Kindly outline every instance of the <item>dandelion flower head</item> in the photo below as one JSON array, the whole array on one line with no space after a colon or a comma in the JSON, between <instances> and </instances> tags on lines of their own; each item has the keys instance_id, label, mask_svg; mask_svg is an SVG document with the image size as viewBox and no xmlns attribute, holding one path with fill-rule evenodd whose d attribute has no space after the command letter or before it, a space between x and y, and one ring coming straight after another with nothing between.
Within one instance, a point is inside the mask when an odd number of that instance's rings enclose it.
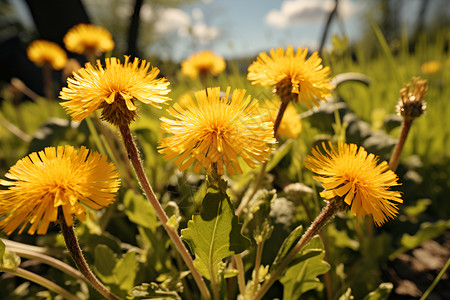
<instances>
[{"instance_id":1,"label":"dandelion flower head","mask_svg":"<svg viewBox=\"0 0 450 300\"><path fill-rule=\"evenodd\" d=\"M428 61L423 63L421 66L421 72L424 74L434 74L438 72L441 68L441 64L440 62L436 60L431 60L433 61Z\"/></svg>"},{"instance_id":2,"label":"dandelion flower head","mask_svg":"<svg viewBox=\"0 0 450 300\"><path fill-rule=\"evenodd\" d=\"M222 72L223 72L226 66L225 60L221 57L208 50L204 50L193 54L188 59L183 61L181 65L181 72L185 75L194 78L198 77L199 75L203 75L210 74L216 76Z\"/></svg>"},{"instance_id":3,"label":"dandelion flower head","mask_svg":"<svg viewBox=\"0 0 450 300\"><path fill-rule=\"evenodd\" d=\"M372 215L374 221L377 226L381 226L389 219L394 217L398 211L397 204L402 203L401 194L397 191L389 190L393 187L399 185L397 175L389 169L389 165L384 161L378 165L378 159L375 155L367 153L363 147L359 147L354 144L349 144L339 143L336 150L330 142L327 149L325 143L323 143L324 153L320 152L318 148L312 150L312 156L307 157L305 161L305 167L317 174L313 178L321 183L326 190L321 193L321 196L329 200L338 197L344 201L350 208L352 214L360 218L366 215Z\"/></svg>"},{"instance_id":4,"label":"dandelion flower head","mask_svg":"<svg viewBox=\"0 0 450 300\"><path fill-rule=\"evenodd\" d=\"M106 162L106 158L95 152L90 152L84 146L77 150L71 146L48 147L39 152L34 152L16 163L5 176L9 180L0 180L0 184L8 188L0 191L0 215L7 215L0 223L0 228L9 235L20 226L19 234L23 231L27 224L30 223L29 234L45 234L51 222L57 222L59 208L61 208L67 226L73 225L72 215L76 215L81 221L85 219L85 206L97 209L107 206L114 201L114 194L118 191L120 182L114 164Z\"/></svg>"},{"instance_id":5,"label":"dandelion flower head","mask_svg":"<svg viewBox=\"0 0 450 300\"><path fill-rule=\"evenodd\" d=\"M159 69L155 67L150 68L150 63L140 59L135 58L133 62L129 62L129 57L125 55L125 60L123 65L118 58L105 58L106 67L101 66L100 60L97 60L97 65L93 66L89 63L73 74L73 78L68 78L68 87L64 87L60 93L60 98L67 101L60 103L72 117L74 121L81 121L98 108L102 109L102 118L112 124L118 126L125 124L128 125L134 120L137 115L135 100L158 107L169 99L168 94L171 91L168 88L169 82L164 78L156 78L159 73Z\"/></svg>"},{"instance_id":6,"label":"dandelion flower head","mask_svg":"<svg viewBox=\"0 0 450 300\"><path fill-rule=\"evenodd\" d=\"M238 156L248 165L253 168L258 163L267 161L272 150L270 145L275 143L273 128L273 122L263 122L258 110L258 103L249 96L245 98L245 90L234 89L230 99L230 88L228 88L225 96L220 96L220 87L215 87L195 92L196 104L193 99L185 98L184 108L176 103L167 111L174 119L162 118L161 125L163 132L173 134L166 138L161 139L158 148L159 152L165 155L163 159L168 160L177 157L174 162L182 172L194 163L194 172L199 172L202 167L209 172L212 165L216 165L218 174L224 174L225 167L230 174L242 173L239 163Z\"/></svg>"},{"instance_id":7,"label":"dandelion flower head","mask_svg":"<svg viewBox=\"0 0 450 300\"><path fill-rule=\"evenodd\" d=\"M51 66L53 69L58 70L64 68L67 62L67 56L65 51L56 43L44 40L35 40L28 46L27 51L27 55L30 60L38 66L41 67L47 64Z\"/></svg>"},{"instance_id":8,"label":"dandelion flower head","mask_svg":"<svg viewBox=\"0 0 450 300\"><path fill-rule=\"evenodd\" d=\"M297 138L301 132L302 128L301 120L295 107L291 106L287 106L285 111L277 133L288 138ZM276 118L278 110L280 106L280 101L277 97L273 99L264 101L264 106L267 110L267 114L262 118L267 121L271 121L274 122Z\"/></svg>"},{"instance_id":9,"label":"dandelion flower head","mask_svg":"<svg viewBox=\"0 0 450 300\"><path fill-rule=\"evenodd\" d=\"M317 52L315 52L306 60L308 49L298 48L295 53L293 47L289 46L285 52L283 48L273 49L270 52L270 57L266 52L261 52L255 61L249 66L247 78L254 84L266 86L275 86L275 91L282 101L293 101L304 102L310 108L310 101L319 106L317 99L326 101L326 97L330 96L333 87L330 82L330 71L329 67L323 67L321 63L322 61Z\"/></svg>"},{"instance_id":10,"label":"dandelion flower head","mask_svg":"<svg viewBox=\"0 0 450 300\"><path fill-rule=\"evenodd\" d=\"M110 51L114 48L114 42L111 34L109 31L102 27L90 24L78 24L70 29L66 34L63 39L66 49L72 52L80 54L93 54L96 56L100 56L102 53Z\"/></svg>"}]
</instances>

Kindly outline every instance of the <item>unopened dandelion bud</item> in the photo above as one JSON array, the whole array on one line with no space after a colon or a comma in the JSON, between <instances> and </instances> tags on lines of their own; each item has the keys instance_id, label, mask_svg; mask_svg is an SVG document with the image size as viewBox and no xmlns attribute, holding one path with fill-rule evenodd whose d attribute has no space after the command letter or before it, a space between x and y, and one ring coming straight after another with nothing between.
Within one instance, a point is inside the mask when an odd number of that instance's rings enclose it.
<instances>
[{"instance_id":1,"label":"unopened dandelion bud","mask_svg":"<svg viewBox=\"0 0 450 300\"><path fill-rule=\"evenodd\" d=\"M424 101L428 88L426 80L420 79L420 77L413 77L413 84L414 86L412 91L410 91L410 84L405 84L403 88L400 91L400 98L396 108L397 112L405 119L414 119L422 115L426 108L426 102Z\"/></svg>"}]
</instances>

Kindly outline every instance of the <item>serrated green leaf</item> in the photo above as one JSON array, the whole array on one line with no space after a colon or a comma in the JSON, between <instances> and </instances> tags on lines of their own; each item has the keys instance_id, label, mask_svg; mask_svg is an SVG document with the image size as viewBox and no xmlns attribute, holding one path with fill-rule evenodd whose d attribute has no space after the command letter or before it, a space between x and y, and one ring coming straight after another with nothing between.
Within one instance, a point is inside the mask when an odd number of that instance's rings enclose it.
<instances>
[{"instance_id":1,"label":"serrated green leaf","mask_svg":"<svg viewBox=\"0 0 450 300\"><path fill-rule=\"evenodd\" d=\"M149 284L144 282L142 285L134 287L130 292L127 298L131 300L138 299L172 299L181 300L180 296L174 291L170 291L166 290L157 284L153 282Z\"/></svg>"},{"instance_id":2,"label":"serrated green leaf","mask_svg":"<svg viewBox=\"0 0 450 300\"><path fill-rule=\"evenodd\" d=\"M251 200L248 205L248 210L243 210L249 212L244 216L248 222L247 228L249 228L255 241L259 243L263 242L269 238L273 230L273 227L270 221L269 215L270 213L270 208L272 203L276 197L276 190L269 191L265 189L261 189L256 192L254 196Z\"/></svg>"},{"instance_id":3,"label":"serrated green leaf","mask_svg":"<svg viewBox=\"0 0 450 300\"><path fill-rule=\"evenodd\" d=\"M18 268L21 262L21 258L18 255L13 252L5 251L3 255L3 260L0 265L2 267L8 269L13 269Z\"/></svg>"},{"instance_id":4,"label":"serrated green leaf","mask_svg":"<svg viewBox=\"0 0 450 300\"><path fill-rule=\"evenodd\" d=\"M401 245L407 249L412 249L417 247L425 241L433 239L439 236L450 228L450 220L440 220L434 223L426 222L421 224L420 229L416 233L416 234L412 236L408 234L404 234L401 239Z\"/></svg>"},{"instance_id":5,"label":"serrated green leaf","mask_svg":"<svg viewBox=\"0 0 450 300\"><path fill-rule=\"evenodd\" d=\"M128 291L134 287L134 281L136 276L137 270L136 252L128 252L120 259L118 261L114 268L113 273L115 278L117 278L117 282L121 290Z\"/></svg>"},{"instance_id":6,"label":"serrated green leaf","mask_svg":"<svg viewBox=\"0 0 450 300\"><path fill-rule=\"evenodd\" d=\"M367 295L363 300L384 300L388 299L390 295L393 288L393 284L389 282L385 283L381 283L378 288Z\"/></svg>"},{"instance_id":7,"label":"serrated green leaf","mask_svg":"<svg viewBox=\"0 0 450 300\"><path fill-rule=\"evenodd\" d=\"M431 199L426 198L424 199L419 199L416 203L415 205L410 205L404 208L404 213L410 218L418 218L418 216L424 212L432 203Z\"/></svg>"},{"instance_id":8,"label":"serrated green leaf","mask_svg":"<svg viewBox=\"0 0 450 300\"><path fill-rule=\"evenodd\" d=\"M117 284L117 279L114 275L114 269L117 262L117 258L114 252L108 247L106 245L100 244L95 249L95 262L94 267L97 275L103 283L108 284Z\"/></svg>"},{"instance_id":9,"label":"serrated green leaf","mask_svg":"<svg viewBox=\"0 0 450 300\"><path fill-rule=\"evenodd\" d=\"M124 212L130 220L134 223L146 228L150 229L154 231L159 227L160 223L159 223L154 210L146 199L141 195L136 195L132 190L128 190L125 195L123 201L125 208Z\"/></svg>"},{"instance_id":10,"label":"serrated green leaf","mask_svg":"<svg viewBox=\"0 0 450 300\"><path fill-rule=\"evenodd\" d=\"M354 298L351 294L352 291L351 288L347 288L347 290L337 299L340 300L353 300Z\"/></svg>"},{"instance_id":11,"label":"serrated green leaf","mask_svg":"<svg viewBox=\"0 0 450 300\"><path fill-rule=\"evenodd\" d=\"M209 279L213 276L217 276L221 264L223 259L232 255L242 252L250 246L250 240L240 234L241 226L238 221L238 217L234 213L231 203L227 195L222 192L215 186L210 186L202 204L202 210L201 214L193 215L192 219L188 223L187 228L181 231L182 237L189 245L195 256L194 264L205 278Z\"/></svg>"},{"instance_id":12,"label":"serrated green leaf","mask_svg":"<svg viewBox=\"0 0 450 300\"><path fill-rule=\"evenodd\" d=\"M304 255L311 256L306 259L303 259L299 262L289 268L288 269L285 274L280 280L284 287L284 291L283 294L285 299L297 299L304 293L312 289L315 289L323 285L318 279L317 276L325 273L330 269L330 265L327 262L323 261L325 254L325 250L320 250L320 254L317 249L324 249L319 237L316 237L311 240L300 253L300 257ZM316 254L312 256L311 254Z\"/></svg>"},{"instance_id":13,"label":"serrated green leaf","mask_svg":"<svg viewBox=\"0 0 450 300\"><path fill-rule=\"evenodd\" d=\"M292 248L299 240L301 236L303 233L303 228L304 227L300 226L296 228L295 228L284 241L278 252L270 269L270 271L276 269L283 259L289 252Z\"/></svg>"},{"instance_id":14,"label":"serrated green leaf","mask_svg":"<svg viewBox=\"0 0 450 300\"><path fill-rule=\"evenodd\" d=\"M358 250L360 246L359 242L355 240L350 238L347 233L347 231L343 230L340 231L336 229L336 227L334 223L333 223L326 227L328 236L334 239L334 243L335 247L344 248L346 247L356 251Z\"/></svg>"}]
</instances>

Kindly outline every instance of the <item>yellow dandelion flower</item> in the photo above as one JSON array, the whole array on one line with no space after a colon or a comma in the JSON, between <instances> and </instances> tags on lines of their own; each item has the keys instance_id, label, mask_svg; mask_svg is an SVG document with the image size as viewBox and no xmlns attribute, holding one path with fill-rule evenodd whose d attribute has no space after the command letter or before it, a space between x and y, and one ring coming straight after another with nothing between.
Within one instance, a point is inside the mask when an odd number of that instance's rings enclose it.
<instances>
[{"instance_id":1,"label":"yellow dandelion flower","mask_svg":"<svg viewBox=\"0 0 450 300\"><path fill-rule=\"evenodd\" d=\"M68 101L60 103L72 117L74 121L81 121L98 108L102 108L102 118L112 124L117 126L131 123L137 115L137 108L134 104L135 100L158 107L159 104L166 102L170 98L166 95L171 91L168 88L169 82L164 78L156 78L159 73L159 69L155 67L150 68L150 63L140 59L135 58L133 62L129 62L129 57L126 55L123 66L118 58L106 58L106 68L101 65L98 59L96 68L89 63L73 74L73 78L67 78L68 87L64 87L60 93L60 98Z\"/></svg>"},{"instance_id":2,"label":"yellow dandelion flower","mask_svg":"<svg viewBox=\"0 0 450 300\"><path fill-rule=\"evenodd\" d=\"M426 103L424 99L428 91L427 80L424 80L419 77L413 77L413 91L410 91L410 84L405 84L403 88L400 91L400 98L398 103L396 109L399 115L406 119L411 120L416 118L423 114L426 109Z\"/></svg>"},{"instance_id":3,"label":"yellow dandelion flower","mask_svg":"<svg viewBox=\"0 0 450 300\"><path fill-rule=\"evenodd\" d=\"M377 165L379 158L372 154L368 154L363 147L359 147L354 144L349 144L339 143L337 150L329 142L329 149L326 149L325 143L322 143L325 153L321 153L318 148L312 150L312 156L308 156L305 162L305 167L319 175L312 177L321 183L326 190L320 194L323 197L330 200L336 197L339 197L350 207L352 214L360 218L366 215L372 215L375 223L379 226L386 222L388 218L392 218L398 213L397 203L403 203L400 192L390 190L391 187L400 185L397 181L398 179L395 173L389 169L389 165L385 161Z\"/></svg>"},{"instance_id":4,"label":"yellow dandelion flower","mask_svg":"<svg viewBox=\"0 0 450 300\"><path fill-rule=\"evenodd\" d=\"M98 56L105 52L111 51L114 47L114 41L112 40L112 36L109 31L102 27L90 24L78 24L70 29L66 34L63 39L66 49L72 52L80 54L94 54Z\"/></svg>"},{"instance_id":5,"label":"yellow dandelion flower","mask_svg":"<svg viewBox=\"0 0 450 300\"><path fill-rule=\"evenodd\" d=\"M79 151L71 146L48 147L39 152L34 152L16 163L5 176L8 180L0 180L1 185L9 188L5 190L0 190L0 215L9 215L0 222L0 228L9 235L22 224L19 233L23 231L27 224L31 224L29 234L45 234L50 222L56 222L58 217L58 209L61 208L67 225L71 226L73 222L71 215L75 215L83 221L85 217L85 206L97 209L107 206L114 201L114 195L118 190L120 182L114 164L106 162L106 158L95 152L91 152L83 146Z\"/></svg>"},{"instance_id":6,"label":"yellow dandelion flower","mask_svg":"<svg viewBox=\"0 0 450 300\"><path fill-rule=\"evenodd\" d=\"M421 65L421 72L424 74L433 74L438 72L441 68L441 64L440 62L436 60L432 60L424 63Z\"/></svg>"},{"instance_id":7,"label":"yellow dandelion flower","mask_svg":"<svg viewBox=\"0 0 450 300\"><path fill-rule=\"evenodd\" d=\"M50 65L53 69L58 70L63 69L67 62L67 56L65 51L57 44L49 41L43 40L35 40L28 46L27 51L27 55L30 60L38 66L41 67L46 64Z\"/></svg>"},{"instance_id":8,"label":"yellow dandelion flower","mask_svg":"<svg viewBox=\"0 0 450 300\"><path fill-rule=\"evenodd\" d=\"M288 106L285 111L282 120L278 129L278 134L284 136L288 138L297 138L301 132L302 128L301 120L296 109L292 106ZM280 100L276 98L272 100L266 100L264 103L265 107L267 110L267 114L262 119L266 121L270 121L274 122L276 118L278 110L280 106Z\"/></svg>"},{"instance_id":9,"label":"yellow dandelion flower","mask_svg":"<svg viewBox=\"0 0 450 300\"><path fill-rule=\"evenodd\" d=\"M221 57L208 50L204 50L193 54L186 60L182 62L181 67L181 72L185 75L194 78L198 77L199 75L203 75L210 74L216 76L222 72L223 72L226 66L225 60Z\"/></svg>"},{"instance_id":10,"label":"yellow dandelion flower","mask_svg":"<svg viewBox=\"0 0 450 300\"><path fill-rule=\"evenodd\" d=\"M330 96L330 91L333 87L330 82L330 71L329 67L323 67L321 63L322 61L316 51L306 60L308 49L298 48L296 54L290 45L286 50L286 53L283 48L270 51L270 56L264 52L260 53L256 61L249 65L247 79L254 84L266 86L275 86L275 91L282 101L292 101L305 102L309 108L312 101L318 107L319 105L317 99L326 101L325 97Z\"/></svg>"},{"instance_id":11,"label":"yellow dandelion flower","mask_svg":"<svg viewBox=\"0 0 450 300\"><path fill-rule=\"evenodd\" d=\"M164 132L171 133L170 137L161 139L158 149L160 153L165 154L164 159L169 160L176 157L175 163L180 171L184 171L195 162L194 172L199 172L202 166L209 171L212 164L216 165L218 174L224 174L224 166L230 174L242 173L238 159L238 155L253 169L258 162L267 161L272 150L269 144L275 143L272 122L263 122L258 112L258 103L249 96L244 99L246 91L237 89L233 91L231 100L229 100L230 88L228 88L225 96L221 98L219 86L195 92L196 105L192 99L185 99L185 109L176 103L168 112L175 119L161 118L162 122L161 126Z\"/></svg>"}]
</instances>

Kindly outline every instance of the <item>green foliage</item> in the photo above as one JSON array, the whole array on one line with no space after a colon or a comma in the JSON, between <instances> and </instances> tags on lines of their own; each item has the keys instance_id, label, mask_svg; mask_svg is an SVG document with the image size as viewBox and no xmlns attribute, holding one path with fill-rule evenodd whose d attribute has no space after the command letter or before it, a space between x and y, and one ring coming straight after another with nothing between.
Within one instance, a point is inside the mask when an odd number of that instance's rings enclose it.
<instances>
[{"instance_id":1,"label":"green foliage","mask_svg":"<svg viewBox=\"0 0 450 300\"><path fill-rule=\"evenodd\" d=\"M0 238L0 265L4 264L3 263L3 255L4 257L6 247L3 241Z\"/></svg>"},{"instance_id":2,"label":"green foliage","mask_svg":"<svg viewBox=\"0 0 450 300\"><path fill-rule=\"evenodd\" d=\"M181 299L177 293L173 291L167 290L155 283L145 283L141 285L133 288L130 292L130 296L126 298L131 300L138 299L161 299L159 300L168 299L177 299L175 300Z\"/></svg>"},{"instance_id":3,"label":"green foliage","mask_svg":"<svg viewBox=\"0 0 450 300\"><path fill-rule=\"evenodd\" d=\"M316 237L309 242L297 256L294 260L295 264L288 268L282 279L280 280L284 287L284 295L285 299L299 299L302 294L312 289L317 289L322 287L323 285L317 277L325 273L330 269L330 265L324 261L325 252L320 238Z\"/></svg>"},{"instance_id":4,"label":"green foliage","mask_svg":"<svg viewBox=\"0 0 450 300\"><path fill-rule=\"evenodd\" d=\"M104 245L98 245L95 250L95 261L94 268L98 277L102 280L102 282L109 286L112 291L122 296L126 296L130 290L134 287L134 283L137 267L136 256L136 252L128 252L119 259L111 249Z\"/></svg>"},{"instance_id":5,"label":"green foliage","mask_svg":"<svg viewBox=\"0 0 450 300\"><path fill-rule=\"evenodd\" d=\"M205 278L209 279L213 276L218 276L219 272L223 267L223 259L235 254L241 253L250 246L250 241L241 234L241 227L235 215L228 196L214 186L208 188L204 201L203 199L202 212L193 216L188 223L187 228L181 231L182 237L189 245L195 256L194 264Z\"/></svg>"},{"instance_id":6,"label":"green foliage","mask_svg":"<svg viewBox=\"0 0 450 300\"><path fill-rule=\"evenodd\" d=\"M390 295L393 288L393 284L391 283L381 283L378 288L374 291L368 294L363 300L384 300L388 299Z\"/></svg>"},{"instance_id":7,"label":"green foliage","mask_svg":"<svg viewBox=\"0 0 450 300\"><path fill-rule=\"evenodd\" d=\"M125 207L124 211L130 220L132 222L138 225L149 229L154 232L160 225L155 212L146 199L141 195L136 195L134 191L128 190L125 194L123 199L123 203Z\"/></svg>"},{"instance_id":8,"label":"green foliage","mask_svg":"<svg viewBox=\"0 0 450 300\"><path fill-rule=\"evenodd\" d=\"M0 266L0 268L9 269L14 269L18 267L21 263L21 259L17 254L13 252L7 251L3 248L3 251L1 251L1 247L0 249L0 252L3 252L1 255Z\"/></svg>"},{"instance_id":9,"label":"green foliage","mask_svg":"<svg viewBox=\"0 0 450 300\"><path fill-rule=\"evenodd\" d=\"M419 230L413 235L410 235L406 233L401 237L401 243L402 247L398 249L388 257L392 260L400 254L408 250L413 249L417 247L425 241L433 239L439 236L450 229L450 220L440 220L434 223L426 222L422 223Z\"/></svg>"},{"instance_id":10,"label":"green foliage","mask_svg":"<svg viewBox=\"0 0 450 300\"><path fill-rule=\"evenodd\" d=\"M298 226L300 227L295 228L284 241L281 247L280 248L278 253L272 264L271 269L276 269L284 258L300 239L302 234L303 234L303 230L302 226Z\"/></svg>"},{"instance_id":11,"label":"green foliage","mask_svg":"<svg viewBox=\"0 0 450 300\"><path fill-rule=\"evenodd\" d=\"M243 166L244 174L228 177L216 187L202 174L193 174L190 170L180 173L172 162L163 161L157 149L162 136L159 118L167 114L165 109L158 109L139 103L139 117L131 126L149 181L170 219L168 225L180 232L195 258L194 263L212 290L214 281L218 282L219 298L242 299L239 279L244 282L244 294L256 291L270 276L297 243L323 205L319 193L322 189L302 165L314 146L325 140L353 142L388 160L398 137L401 121L394 113L400 88L418 74L428 80L427 113L414 121L404 149L398 171L404 203L399 206L399 217L376 229L369 219L357 221L350 213L339 213L320 234L324 244L317 237L298 253L288 268L268 292L265 298L304 299L324 298L325 289L336 299L356 299L373 300L388 299L394 285L386 282L385 271L399 255L420 246L424 241L437 238L450 229L449 215L450 129L445 122L450 118L450 107L446 100L450 98L449 31L444 28L436 32L432 43L424 37L412 45L405 32L397 46L389 43L378 26L373 21L371 30L379 46L368 51L365 44L352 44L347 37L333 37L334 49L323 57L336 77L337 89L330 101L310 110L300 103L292 103L300 113L303 131L297 139L280 139L266 167L267 172L256 192L252 190L260 169ZM116 129L105 125L113 137L102 134L92 118L79 123L71 121L57 101L42 99L17 104L4 88L0 111L0 124L13 125L21 134L0 126L0 178L19 159L32 151L39 151L45 147L68 144L78 147L82 145L106 155L116 164L122 177L122 185L115 204L96 212L91 211L85 222L76 221L76 230L86 258L101 281L117 295L131 299L200 299L192 274L186 268L148 201L142 195L121 144ZM227 61L227 72L208 78L208 85L247 89L247 94L261 100L273 98L272 87L253 86L246 78L246 69L254 58ZM10 239L41 247L27 249L35 253L48 253L70 265L71 259L62 250L63 243L56 227L50 227L48 236L11 235ZM17 299L54 298L53 294L34 284L24 283L14 277L1 276L0 298ZM44 276L83 298L96 299L97 295L78 279L47 266L36 257L33 267ZM171 83L173 103L182 95L203 88L201 80L185 78L179 71L179 64L171 62L161 66ZM0 241L0 267L14 269L27 260L11 251ZM294 181L311 187L311 193L294 199L283 189ZM436 73L422 73L421 64L434 60L441 66ZM233 207L251 195L251 199L238 220ZM239 254L244 266L237 266L234 254ZM255 265L259 265L258 278L254 279ZM324 279L324 274L329 277L329 287Z\"/></svg>"}]
</instances>

